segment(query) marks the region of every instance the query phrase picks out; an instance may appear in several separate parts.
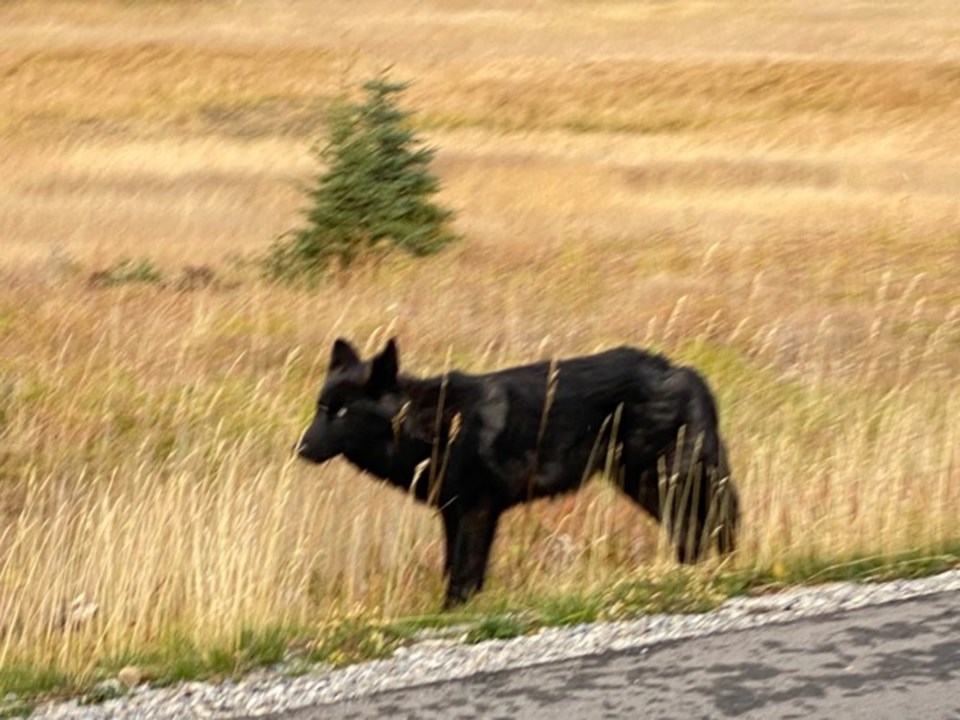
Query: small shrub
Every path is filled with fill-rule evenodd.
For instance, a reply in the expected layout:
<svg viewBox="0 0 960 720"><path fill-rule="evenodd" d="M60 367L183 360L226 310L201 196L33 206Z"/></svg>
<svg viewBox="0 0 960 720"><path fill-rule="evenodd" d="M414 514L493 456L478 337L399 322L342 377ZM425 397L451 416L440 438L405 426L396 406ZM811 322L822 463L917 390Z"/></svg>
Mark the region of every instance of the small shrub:
<svg viewBox="0 0 960 720"><path fill-rule="evenodd" d="M122 697L126 694L126 690L120 681L116 679L110 679L96 684L80 698L80 705L98 705Z"/></svg>
<svg viewBox="0 0 960 720"><path fill-rule="evenodd" d="M215 271L211 268L205 265L194 266L188 265L183 267L180 276L175 283L175 287L178 291L185 292L207 288L215 285L217 281Z"/></svg>
<svg viewBox="0 0 960 720"><path fill-rule="evenodd" d="M263 260L268 274L278 279L325 273L333 264L344 269L357 261L396 248L417 256L432 254L457 238L448 226L453 214L430 200L439 189L439 180L428 170L435 151L423 145L409 125L410 112L398 108L397 99L408 85L389 82L382 76L364 84L365 100L358 104L337 103L328 115L329 141L315 153L326 169L316 179L314 187L306 192L311 204L304 210L305 226L281 236Z"/></svg>
<svg viewBox="0 0 960 720"><path fill-rule="evenodd" d="M336 666L340 666L363 660L387 657L398 647L406 642L406 637L392 628L378 626L353 620L347 620L342 623L326 629L311 644L308 659L314 663L326 663Z"/></svg>

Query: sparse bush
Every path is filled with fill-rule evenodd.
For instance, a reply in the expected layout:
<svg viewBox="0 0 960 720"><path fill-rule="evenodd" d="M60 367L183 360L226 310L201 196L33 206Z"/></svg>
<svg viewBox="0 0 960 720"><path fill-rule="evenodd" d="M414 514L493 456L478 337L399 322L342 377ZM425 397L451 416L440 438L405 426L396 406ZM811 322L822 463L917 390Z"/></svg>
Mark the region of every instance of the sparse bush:
<svg viewBox="0 0 960 720"><path fill-rule="evenodd" d="M104 270L93 273L89 278L88 283L91 287L105 287L131 283L158 283L163 281L163 276L159 269L148 259L144 258L136 261L129 259L123 260Z"/></svg>
<svg viewBox="0 0 960 720"><path fill-rule="evenodd" d="M457 238L448 225L453 213L430 200L439 188L439 180L428 170L435 151L423 145L409 125L410 112L398 108L397 101L407 84L390 83L382 76L364 84L365 100L358 104L339 103L328 113L329 139L315 154L325 168L307 192L311 204L304 210L305 226L281 236L263 260L268 274L278 279L321 274L334 266L345 268L362 258L374 256L396 247L419 257L432 254Z"/></svg>

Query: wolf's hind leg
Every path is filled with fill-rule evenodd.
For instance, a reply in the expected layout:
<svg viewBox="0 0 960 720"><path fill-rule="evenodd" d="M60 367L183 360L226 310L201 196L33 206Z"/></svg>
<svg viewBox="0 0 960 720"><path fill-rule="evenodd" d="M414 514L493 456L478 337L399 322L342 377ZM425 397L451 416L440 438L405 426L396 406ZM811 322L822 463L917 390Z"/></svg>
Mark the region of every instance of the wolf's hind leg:
<svg viewBox="0 0 960 720"><path fill-rule="evenodd" d="M676 448L668 448L661 461L652 462L646 456L632 457L627 453L623 467L622 490L656 520L665 524L671 542L676 548L677 559L682 563L693 563L702 558L705 538L704 534L710 510L710 495L707 476L702 467L687 454L681 457L678 464Z"/></svg>
<svg viewBox="0 0 960 720"><path fill-rule="evenodd" d="M660 522L661 516L660 495L656 471L646 470L631 462L626 462L622 470L622 482L617 483L621 490L655 519Z"/></svg>

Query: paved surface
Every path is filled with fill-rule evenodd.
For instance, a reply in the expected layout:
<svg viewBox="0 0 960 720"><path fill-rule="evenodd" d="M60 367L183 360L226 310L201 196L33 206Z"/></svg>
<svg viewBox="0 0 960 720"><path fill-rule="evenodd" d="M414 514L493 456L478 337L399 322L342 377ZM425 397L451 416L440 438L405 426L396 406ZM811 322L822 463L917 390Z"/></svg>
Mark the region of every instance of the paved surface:
<svg viewBox="0 0 960 720"><path fill-rule="evenodd" d="M351 718L504 718L566 720L597 718L829 718L883 720L960 718L960 593L944 593L848 613L668 643L642 649L611 653L400 690L274 715L275 720L335 720Z"/></svg>

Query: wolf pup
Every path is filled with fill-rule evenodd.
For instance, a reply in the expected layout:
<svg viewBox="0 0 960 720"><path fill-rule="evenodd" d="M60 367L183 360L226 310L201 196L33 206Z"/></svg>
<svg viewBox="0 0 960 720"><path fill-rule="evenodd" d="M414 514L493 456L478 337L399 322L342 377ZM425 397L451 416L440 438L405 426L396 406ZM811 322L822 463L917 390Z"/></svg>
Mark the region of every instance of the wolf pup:
<svg viewBox="0 0 960 720"><path fill-rule="evenodd" d="M391 339L380 353L365 362L348 342L339 338L333 345L327 376L318 398L315 417L296 447L300 457L319 464L341 454L360 469L414 494L417 499L438 508L445 528L446 608L464 601L482 588L498 520L505 509L533 499L576 490L595 473L607 467L617 486L660 522L665 522L681 563L696 562L713 546L721 553L732 552L739 519L739 500L730 478L714 400L703 378L691 368L673 365L663 357L626 346L587 356L533 364L477 375L456 372L424 379L399 375L397 343Z"/></svg>

